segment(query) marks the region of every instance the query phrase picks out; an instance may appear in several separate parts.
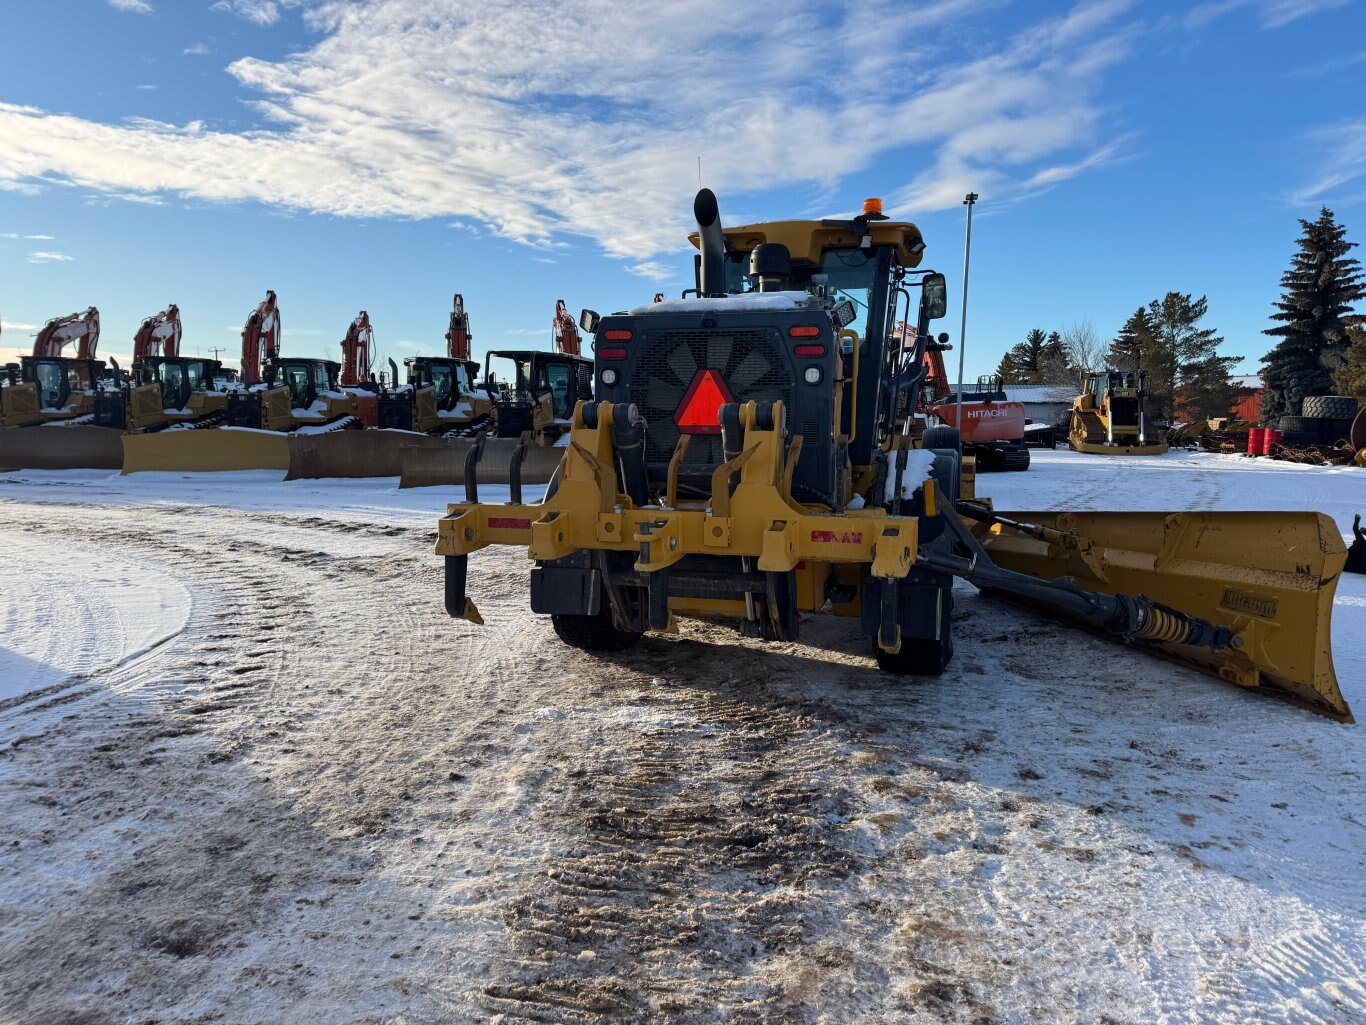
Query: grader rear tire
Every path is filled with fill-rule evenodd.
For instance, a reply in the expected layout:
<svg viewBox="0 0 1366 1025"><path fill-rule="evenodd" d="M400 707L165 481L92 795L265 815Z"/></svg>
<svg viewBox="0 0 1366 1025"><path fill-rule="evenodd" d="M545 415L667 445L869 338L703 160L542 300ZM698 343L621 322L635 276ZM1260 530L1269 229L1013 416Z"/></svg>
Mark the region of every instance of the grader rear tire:
<svg viewBox="0 0 1366 1025"><path fill-rule="evenodd" d="M573 647L588 651L603 652L621 651L631 647L639 641L643 634L635 631L622 631L614 625L609 609L605 607L598 615L576 614L559 614L551 616L553 628L563 642Z"/></svg>
<svg viewBox="0 0 1366 1025"><path fill-rule="evenodd" d="M937 676L942 674L952 658L953 647L951 634L946 630L944 636L939 639L911 639L903 637L900 651L894 654L875 647L876 660L880 669L898 676Z"/></svg>

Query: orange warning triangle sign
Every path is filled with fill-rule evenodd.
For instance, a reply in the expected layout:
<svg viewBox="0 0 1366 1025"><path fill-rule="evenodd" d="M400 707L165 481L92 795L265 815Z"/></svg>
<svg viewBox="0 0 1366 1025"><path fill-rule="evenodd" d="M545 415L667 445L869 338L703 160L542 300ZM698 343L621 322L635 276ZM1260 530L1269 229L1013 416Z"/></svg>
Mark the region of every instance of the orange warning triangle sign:
<svg viewBox="0 0 1366 1025"><path fill-rule="evenodd" d="M718 415L721 405L735 401L721 374L713 369L698 370L689 386L675 414L674 419L681 432L693 434L721 434Z"/></svg>

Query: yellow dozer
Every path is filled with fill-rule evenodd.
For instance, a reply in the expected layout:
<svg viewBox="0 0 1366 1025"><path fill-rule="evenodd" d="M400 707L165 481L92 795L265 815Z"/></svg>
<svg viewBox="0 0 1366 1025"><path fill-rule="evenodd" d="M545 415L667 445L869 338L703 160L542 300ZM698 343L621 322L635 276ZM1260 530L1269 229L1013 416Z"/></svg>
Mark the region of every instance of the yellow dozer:
<svg viewBox="0 0 1366 1025"><path fill-rule="evenodd" d="M1081 395L1074 399L1069 434L1069 445L1074 451L1104 455L1160 455L1169 451L1166 441L1149 439L1146 403L1146 372L1111 371L1086 374Z"/></svg>
<svg viewBox="0 0 1366 1025"><path fill-rule="evenodd" d="M912 413L924 373L923 347L947 306L945 276L920 267L924 243L915 224L886 220L876 200L849 221L788 221L722 229L714 195L702 189L695 202L699 260L696 297L651 303L603 318L585 310L582 326L595 333L595 400L576 403L558 471L541 502L524 502L515 454L498 475L513 479L508 502L479 500L482 460L472 459L465 501L451 504L439 522L436 553L445 560L445 607L451 616L483 622L469 591L469 557L490 544L524 547L531 559L530 604L567 644L594 652L627 648L648 631L670 632L682 616L730 620L743 635L787 641L797 638L803 616L826 610L859 620L878 665L891 673L937 675L951 662L955 578L1044 614L1070 620L1211 677L1279 696L1337 720L1352 720L1334 677L1329 640L1330 610L1347 551L1330 518L1314 513L1113 512L1002 512L974 494L974 468L954 428L939 426L917 433ZM895 324L916 322L916 342L904 345ZM1189 683L1190 673L1164 668L1173 684Z"/></svg>
<svg viewBox="0 0 1366 1025"><path fill-rule="evenodd" d="M290 466L290 442L292 437L361 428L359 400L353 391L341 389L337 382L340 364L327 360L281 357L267 363L263 382L227 393L220 426L205 430L160 430L153 433L129 433L123 437L123 472L163 471L184 472L244 470L288 470Z"/></svg>
<svg viewBox="0 0 1366 1025"><path fill-rule="evenodd" d="M106 386L106 363L97 359L54 356L22 356L20 363L0 367L0 470L88 468L118 469L122 459L118 431L98 427L94 413L101 389Z"/></svg>
<svg viewBox="0 0 1366 1025"><path fill-rule="evenodd" d="M474 458L486 463L485 480L491 482L492 467L505 465L514 452L522 452L518 457L520 478L527 483L545 483L559 462L560 453L554 450L568 432L576 402L592 399L593 361L573 353L532 350L494 350L486 356L484 377L477 394L490 404L491 423L488 430L461 431L447 436L442 446L409 446L402 451L400 487L404 488L465 483L467 462ZM498 482L509 483L505 475Z"/></svg>

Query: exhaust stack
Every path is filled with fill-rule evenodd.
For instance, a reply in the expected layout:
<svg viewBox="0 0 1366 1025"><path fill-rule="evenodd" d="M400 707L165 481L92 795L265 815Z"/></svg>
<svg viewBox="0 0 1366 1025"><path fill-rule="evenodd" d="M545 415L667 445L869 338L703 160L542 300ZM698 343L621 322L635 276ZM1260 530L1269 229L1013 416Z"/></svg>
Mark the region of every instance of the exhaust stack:
<svg viewBox="0 0 1366 1025"><path fill-rule="evenodd" d="M725 254L725 240L720 223L718 203L714 194L710 189L703 188L697 193L694 203L694 212L699 232L700 267L699 280L699 289L702 296L718 296L726 294L724 266Z"/></svg>

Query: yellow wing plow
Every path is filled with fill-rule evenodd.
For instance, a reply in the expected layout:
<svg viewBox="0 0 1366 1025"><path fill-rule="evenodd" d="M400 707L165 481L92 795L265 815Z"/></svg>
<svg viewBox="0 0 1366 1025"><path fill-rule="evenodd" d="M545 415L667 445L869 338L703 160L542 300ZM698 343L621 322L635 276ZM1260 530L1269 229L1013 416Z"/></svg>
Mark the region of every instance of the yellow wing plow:
<svg viewBox="0 0 1366 1025"><path fill-rule="evenodd" d="M1214 512L1031 512L991 513L984 506L962 503L959 510L973 520L975 539L996 567L1048 581L1066 580L1091 593L1143 596L1158 610L1137 629L1120 633L1129 642L1224 681L1266 692L1334 719L1352 723L1353 716L1340 691L1331 660L1330 625L1334 593L1348 554L1332 519L1320 513ZM1194 643L1165 612L1173 609L1206 624L1219 634L1212 643ZM1073 611L1026 597L1023 603L1042 612L1076 618ZM985 582L984 590L1006 590Z"/></svg>

